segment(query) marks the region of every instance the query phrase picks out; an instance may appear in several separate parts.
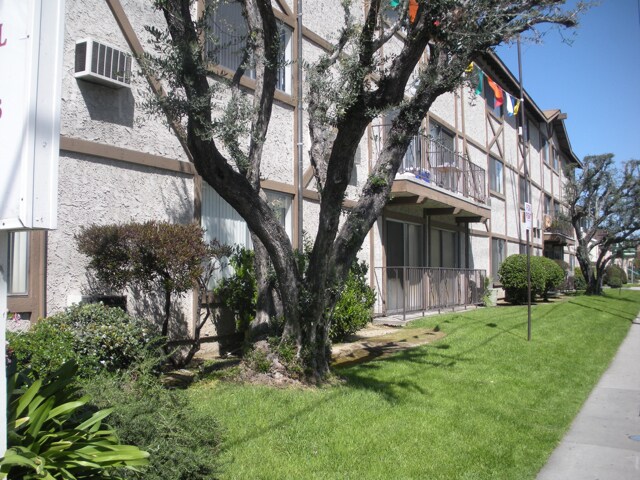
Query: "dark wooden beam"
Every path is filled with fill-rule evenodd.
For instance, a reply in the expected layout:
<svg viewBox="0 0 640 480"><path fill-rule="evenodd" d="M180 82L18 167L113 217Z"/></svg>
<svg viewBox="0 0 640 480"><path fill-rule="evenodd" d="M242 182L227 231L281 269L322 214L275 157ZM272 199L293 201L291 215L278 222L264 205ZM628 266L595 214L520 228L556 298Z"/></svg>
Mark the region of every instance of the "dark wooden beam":
<svg viewBox="0 0 640 480"><path fill-rule="evenodd" d="M425 214L429 216L444 215L454 215L456 212L456 208L452 207L448 208L435 208L425 209Z"/></svg>
<svg viewBox="0 0 640 480"><path fill-rule="evenodd" d="M471 217L456 217L456 223L468 223L483 222L484 218L480 216L473 216Z"/></svg>

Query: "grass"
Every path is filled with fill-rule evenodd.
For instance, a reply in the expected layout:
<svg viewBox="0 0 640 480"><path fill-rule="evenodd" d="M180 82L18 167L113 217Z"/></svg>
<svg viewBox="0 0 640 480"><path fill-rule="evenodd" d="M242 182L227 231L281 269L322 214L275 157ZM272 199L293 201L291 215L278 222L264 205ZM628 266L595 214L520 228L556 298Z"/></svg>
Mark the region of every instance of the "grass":
<svg viewBox="0 0 640 480"><path fill-rule="evenodd" d="M599 297L577 296L565 302L533 306L532 342L526 340L526 307L502 307L430 317L413 323L412 327L438 327L448 335L434 344L411 349L381 360L337 370L346 380L343 384L319 389L279 389L231 384L214 380L204 381L187 391L194 408L216 417L224 429L221 456L224 479L411 479L533 479L563 435L593 386L607 367L640 308L640 292L622 290Z"/></svg>

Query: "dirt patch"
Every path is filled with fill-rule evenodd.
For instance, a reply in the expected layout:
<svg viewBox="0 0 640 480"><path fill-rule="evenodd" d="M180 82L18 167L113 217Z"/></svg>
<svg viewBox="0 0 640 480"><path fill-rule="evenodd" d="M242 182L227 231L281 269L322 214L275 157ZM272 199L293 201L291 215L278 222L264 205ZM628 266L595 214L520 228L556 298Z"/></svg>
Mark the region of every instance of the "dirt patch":
<svg viewBox="0 0 640 480"><path fill-rule="evenodd" d="M332 352L332 366L336 367L357 364L388 356L396 352L421 345L431 343L445 336L445 333L431 329L402 329L400 330L392 328L388 333L375 336L371 336L361 340L350 343L338 344L334 345Z"/></svg>

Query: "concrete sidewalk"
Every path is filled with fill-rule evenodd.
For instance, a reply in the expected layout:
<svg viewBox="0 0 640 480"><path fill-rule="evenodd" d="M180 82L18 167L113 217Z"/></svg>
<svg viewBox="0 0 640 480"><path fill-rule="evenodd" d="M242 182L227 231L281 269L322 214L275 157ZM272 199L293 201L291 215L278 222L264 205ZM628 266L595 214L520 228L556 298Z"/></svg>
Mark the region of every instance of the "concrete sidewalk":
<svg viewBox="0 0 640 480"><path fill-rule="evenodd" d="M572 424L570 429L538 475L538 480L640 480L640 315L633 323L627 336L623 342L612 363L590 395Z"/></svg>

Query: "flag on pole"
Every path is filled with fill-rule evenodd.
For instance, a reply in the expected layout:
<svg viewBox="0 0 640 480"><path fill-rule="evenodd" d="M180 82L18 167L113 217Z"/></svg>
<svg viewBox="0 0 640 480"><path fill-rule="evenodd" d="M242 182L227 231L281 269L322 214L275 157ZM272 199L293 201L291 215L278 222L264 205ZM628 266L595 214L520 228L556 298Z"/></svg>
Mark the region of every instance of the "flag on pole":
<svg viewBox="0 0 640 480"><path fill-rule="evenodd" d="M488 82L493 91L494 91L495 99L494 107L498 107L502 105L504 102L503 92L500 86L495 83L491 78L487 77Z"/></svg>
<svg viewBox="0 0 640 480"><path fill-rule="evenodd" d="M471 73L473 70L474 64L472 61L466 69L465 68L465 73Z"/></svg>
<svg viewBox="0 0 640 480"><path fill-rule="evenodd" d="M514 107L513 112L514 110L514 115L516 115L518 114L521 102L521 101L522 100L518 99Z"/></svg>

